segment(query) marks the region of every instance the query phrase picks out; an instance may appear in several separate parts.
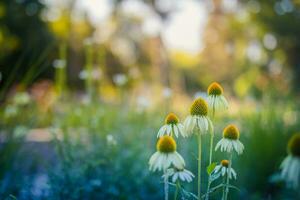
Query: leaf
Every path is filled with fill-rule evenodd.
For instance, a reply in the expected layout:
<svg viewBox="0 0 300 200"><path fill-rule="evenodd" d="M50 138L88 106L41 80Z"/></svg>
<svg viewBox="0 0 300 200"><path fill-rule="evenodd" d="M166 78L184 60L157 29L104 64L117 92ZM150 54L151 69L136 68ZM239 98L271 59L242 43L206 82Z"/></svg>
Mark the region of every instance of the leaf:
<svg viewBox="0 0 300 200"><path fill-rule="evenodd" d="M207 171L208 175L210 175L216 166L218 164L214 162L212 163L208 166L207 167Z"/></svg>

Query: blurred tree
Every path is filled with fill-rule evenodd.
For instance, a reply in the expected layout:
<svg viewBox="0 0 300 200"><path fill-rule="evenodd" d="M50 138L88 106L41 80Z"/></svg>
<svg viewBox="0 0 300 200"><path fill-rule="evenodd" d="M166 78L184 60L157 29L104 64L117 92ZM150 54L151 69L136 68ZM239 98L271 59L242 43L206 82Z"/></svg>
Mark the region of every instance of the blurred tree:
<svg viewBox="0 0 300 200"><path fill-rule="evenodd" d="M284 52L286 59L284 62L287 67L292 70L292 77L293 88L300 92L300 60L299 56L300 48L300 41L299 37L300 33L300 1L284 0L274 0L268 1L260 0L258 1L250 0L243 2L247 5L253 8L257 7L258 11L257 13L252 13L253 20L257 21L265 30L266 32L270 32L274 34L278 42L277 46Z"/></svg>
<svg viewBox="0 0 300 200"><path fill-rule="evenodd" d="M2 78L0 86L1 89L0 98L4 98L5 91L16 81L21 82L25 85L29 83L38 76L48 77L51 69L46 67L50 65L49 63L53 42L53 38L46 25L40 18L42 9L45 7L39 0L3 0L0 4L0 67L2 75Z"/></svg>

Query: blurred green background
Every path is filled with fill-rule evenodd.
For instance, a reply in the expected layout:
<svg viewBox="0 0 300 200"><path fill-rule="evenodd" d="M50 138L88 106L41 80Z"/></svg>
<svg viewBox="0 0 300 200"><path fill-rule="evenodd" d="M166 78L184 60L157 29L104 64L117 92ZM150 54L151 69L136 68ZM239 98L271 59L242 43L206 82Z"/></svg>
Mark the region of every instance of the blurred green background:
<svg viewBox="0 0 300 200"><path fill-rule="evenodd" d="M182 122L189 113L189 106L195 97L205 96L208 85L215 80L222 84L230 109L215 118L216 141L220 139L223 128L229 123L236 123L241 131L241 140L245 146L244 154L234 158L233 165L239 178L231 183L241 189L231 193L230 199L300 199L294 191L286 189L278 177L280 163L286 155L286 142L292 134L299 131L300 57L300 2L289 0L143 0L1 0L0 5L0 199L163 199L163 186L160 173L149 173L148 160L155 151L156 135L168 112L176 112ZM197 151L195 138L178 138L178 150L186 160L188 169L196 174L196 161L194 157ZM196 192L195 182L184 185L187 190ZM204 158L208 158L208 138L204 148ZM214 161L223 160L223 154L217 153ZM211 199L219 199L218 192Z"/></svg>

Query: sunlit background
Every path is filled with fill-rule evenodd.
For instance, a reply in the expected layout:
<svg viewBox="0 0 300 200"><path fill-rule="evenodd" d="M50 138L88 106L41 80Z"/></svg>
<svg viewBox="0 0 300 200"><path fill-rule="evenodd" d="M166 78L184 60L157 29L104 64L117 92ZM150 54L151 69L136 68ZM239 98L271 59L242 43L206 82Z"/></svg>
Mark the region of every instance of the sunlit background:
<svg viewBox="0 0 300 200"><path fill-rule="evenodd" d="M297 199L297 193L286 189L278 177L280 163L287 153L286 144L291 135L299 131L300 57L300 2L288 0L81 0L1 0L0 5L0 199L163 199L163 187L159 173L151 173L148 169L148 159L155 150L156 135L168 112L176 112L182 122L189 113L189 107L193 99L200 96L205 98L208 85L215 80L224 87L224 94L229 102L229 110L216 117L216 138L220 140L222 130L229 122L237 124L241 131L241 139L245 146L245 154L234 159L238 178L233 184L241 189L230 194L232 199ZM177 150L184 155L188 167L196 174L196 161L193 156L196 149L195 140L180 138ZM185 186L189 191L196 191L195 181ZM222 160L222 154L217 154L216 161ZM218 199L217 193L212 199Z"/></svg>

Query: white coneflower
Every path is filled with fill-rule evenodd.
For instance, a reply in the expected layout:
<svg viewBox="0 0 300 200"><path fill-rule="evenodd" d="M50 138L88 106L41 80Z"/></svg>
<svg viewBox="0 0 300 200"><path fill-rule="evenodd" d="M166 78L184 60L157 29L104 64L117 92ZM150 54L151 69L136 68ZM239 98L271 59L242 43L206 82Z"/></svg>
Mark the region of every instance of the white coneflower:
<svg viewBox="0 0 300 200"><path fill-rule="evenodd" d="M228 103L226 99L223 95L223 89L220 84L216 83L218 82L213 82L208 88L207 92L208 94L208 99L207 99L209 106L210 110L211 108L214 116L215 112L216 111L228 109Z"/></svg>
<svg viewBox="0 0 300 200"><path fill-rule="evenodd" d="M213 126L211 121L208 116L208 106L206 102L203 98L197 98L193 103L191 107L190 108L190 116L187 117L184 123L185 133L188 137L189 136L193 134L197 134L198 138L198 187L197 185L198 191L198 199L201 199L201 156L202 152L201 147L201 135L210 132L208 131L212 132Z"/></svg>
<svg viewBox="0 0 300 200"><path fill-rule="evenodd" d="M162 176L163 178L167 175L168 177L172 177L172 182L174 183L179 179L181 181L191 182L194 177L194 174L188 170L184 169L185 168L180 169L176 168L170 168L172 169L168 169L166 174Z"/></svg>
<svg viewBox="0 0 300 200"><path fill-rule="evenodd" d="M225 151L230 152L233 150L235 150L238 154L242 154L244 149L244 145L239 141L239 138L240 134L238 128L234 125L229 125L224 129L223 133L223 137L217 144L215 148L215 150L218 150L219 146L222 152Z"/></svg>
<svg viewBox="0 0 300 200"><path fill-rule="evenodd" d="M190 108L190 114L186 119L184 123L185 132L188 137L194 133L198 133L203 134L208 132L208 130L212 130L213 126L211 121L207 115L208 113L208 106L206 102L203 98L199 98L195 100Z"/></svg>
<svg viewBox="0 0 300 200"><path fill-rule="evenodd" d="M165 125L164 125L160 128L158 132L157 137L162 137L164 135L170 135L174 134L177 138L178 137L180 133L183 137L185 136L184 131L184 126L180 123L178 117L173 113L169 113L171 114L168 114L165 120Z"/></svg>
<svg viewBox="0 0 300 200"><path fill-rule="evenodd" d="M294 188L295 189L299 188L300 178L300 133L293 135L289 141L288 146L288 151L289 155L285 158L280 167L282 169L281 176L286 182L288 184Z"/></svg>
<svg viewBox="0 0 300 200"><path fill-rule="evenodd" d="M177 168L184 168L185 164L184 160L181 156L176 150L176 141L170 136L167 135L160 137L158 141L156 146L157 150L151 157L149 161L150 169L150 170L154 171L159 170L165 170L171 166L173 166Z"/></svg>
<svg viewBox="0 0 300 200"><path fill-rule="evenodd" d="M226 175L230 178L228 179L232 179L232 176L235 180L237 175L235 171L232 167L230 169L229 166L229 161L227 160L222 160L219 165L217 165L214 169L212 173L212 175L215 179L221 176L225 176Z"/></svg>

